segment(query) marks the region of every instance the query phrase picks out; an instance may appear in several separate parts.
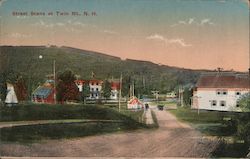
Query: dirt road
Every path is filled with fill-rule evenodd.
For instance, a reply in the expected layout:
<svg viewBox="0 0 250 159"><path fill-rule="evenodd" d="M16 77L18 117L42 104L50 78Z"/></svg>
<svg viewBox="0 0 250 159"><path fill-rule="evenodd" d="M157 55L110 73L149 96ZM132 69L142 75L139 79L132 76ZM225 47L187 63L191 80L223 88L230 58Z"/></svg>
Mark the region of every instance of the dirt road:
<svg viewBox="0 0 250 159"><path fill-rule="evenodd" d="M44 141L40 143L34 143L30 145L12 144L1 144L0 151L2 156L71 156L106 157L177 157L209 157L210 153L216 146L216 141L210 141L202 136L199 132L195 130L188 125L184 123L179 122L173 115L166 111L159 111L155 109L154 110L158 119L159 129L155 130L142 130L134 132L124 133L120 133L103 135L72 139L54 140Z"/></svg>

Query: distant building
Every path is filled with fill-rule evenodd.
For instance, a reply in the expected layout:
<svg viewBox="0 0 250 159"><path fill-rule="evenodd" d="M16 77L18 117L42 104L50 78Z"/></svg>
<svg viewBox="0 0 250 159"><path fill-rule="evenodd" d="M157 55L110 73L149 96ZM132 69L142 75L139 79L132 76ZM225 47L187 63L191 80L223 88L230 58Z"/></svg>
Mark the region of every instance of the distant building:
<svg viewBox="0 0 250 159"><path fill-rule="evenodd" d="M36 103L44 103L51 104L55 103L54 94L54 81L52 80L47 80L44 84L38 87L32 94L32 101Z"/></svg>
<svg viewBox="0 0 250 159"><path fill-rule="evenodd" d="M7 93L6 97L5 102L7 106L11 106L17 104L18 104L18 100L15 92L14 87L12 84L8 83L7 84Z"/></svg>
<svg viewBox="0 0 250 159"><path fill-rule="evenodd" d="M101 97L102 86L103 82L102 80L97 80L93 79L88 81L90 89L90 94L89 99L100 99Z"/></svg>
<svg viewBox="0 0 250 159"><path fill-rule="evenodd" d="M218 72L219 73L201 75L200 79L199 79L193 92L192 104L192 108L195 109L216 110L221 111L242 111L239 107L239 102L238 102L241 96L249 92L250 90L249 75L243 74L228 73Z"/></svg>
<svg viewBox="0 0 250 159"><path fill-rule="evenodd" d="M78 88L79 92L82 92L83 91L83 87L86 82L87 81L81 80L76 80L74 81L76 85Z"/></svg>
<svg viewBox="0 0 250 159"><path fill-rule="evenodd" d="M79 92L82 92L83 90L83 85L86 83L90 84L89 85L90 93L88 99L98 99L102 98L101 93L102 93L102 89L103 81L101 80L91 79L93 80L75 80L75 84L77 85ZM113 80L113 79L109 81L111 84L111 92L110 99L114 100L118 100L119 96L120 85L120 81L118 80Z"/></svg>
<svg viewBox="0 0 250 159"><path fill-rule="evenodd" d="M128 102L127 104L127 108L130 109L140 109L144 108L143 104L137 97L133 96Z"/></svg>
<svg viewBox="0 0 250 159"><path fill-rule="evenodd" d="M111 94L110 99L114 100L118 100L119 96L120 86L120 80L112 80L110 81L111 85Z"/></svg>
<svg viewBox="0 0 250 159"><path fill-rule="evenodd" d="M166 94L166 98L177 98L177 96L176 92L172 91L173 92L170 92Z"/></svg>

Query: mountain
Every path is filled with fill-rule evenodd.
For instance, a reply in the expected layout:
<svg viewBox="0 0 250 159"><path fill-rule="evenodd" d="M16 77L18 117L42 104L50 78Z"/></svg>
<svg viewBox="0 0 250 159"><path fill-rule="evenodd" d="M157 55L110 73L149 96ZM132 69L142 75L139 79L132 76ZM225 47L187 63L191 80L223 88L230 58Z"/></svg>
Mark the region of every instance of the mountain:
<svg viewBox="0 0 250 159"><path fill-rule="evenodd" d="M31 89L36 88L38 84L45 80L46 75L53 73L53 61L56 60L56 70L57 74L68 69L72 70L75 74L80 75L81 79L90 79L93 71L95 74L95 78L102 79L119 78L122 72L123 77L123 81L126 86L124 86L125 91L130 83L134 83L137 93L146 94L150 94L150 90L158 90L162 93L165 93L175 89L180 85L194 84L202 70L194 70L168 66L164 65L160 65L147 61L142 61L129 59L123 60L118 57L108 55L101 53L68 47L60 47L52 46L48 47L44 46L0 46L0 73L2 73L2 77L17 75L22 76L25 80L27 85L31 85ZM39 59L39 55L42 55L43 59Z"/></svg>

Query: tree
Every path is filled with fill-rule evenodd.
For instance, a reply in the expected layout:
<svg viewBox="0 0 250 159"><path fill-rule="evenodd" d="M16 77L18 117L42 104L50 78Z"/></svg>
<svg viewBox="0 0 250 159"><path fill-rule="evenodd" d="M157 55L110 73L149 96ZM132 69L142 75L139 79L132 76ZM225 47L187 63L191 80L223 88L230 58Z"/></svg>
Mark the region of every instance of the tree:
<svg viewBox="0 0 250 159"><path fill-rule="evenodd" d="M237 121L237 134L240 139L244 140L246 144L250 145L250 93L246 93L248 94L243 95L241 99L240 97L239 104L240 106L243 111L243 112L239 114L238 118L236 119Z"/></svg>
<svg viewBox="0 0 250 159"><path fill-rule="evenodd" d="M190 106L191 104L191 100L190 99L192 96L192 92L189 88L185 88L183 94L183 104L186 106Z"/></svg>
<svg viewBox="0 0 250 159"><path fill-rule="evenodd" d="M79 100L80 93L79 92L78 88L74 82L76 78L75 77L74 73L70 70L66 70L65 72L61 73L58 77L57 92L57 100L62 102L70 100Z"/></svg>
<svg viewBox="0 0 250 159"><path fill-rule="evenodd" d="M28 95L27 88L26 88L24 79L21 77L19 77L16 82L14 86L18 101L23 101L27 100Z"/></svg>
<svg viewBox="0 0 250 159"><path fill-rule="evenodd" d="M122 96L123 96L127 97L129 94L130 87L131 81L131 79L129 75L125 76L123 76L122 83Z"/></svg>
<svg viewBox="0 0 250 159"><path fill-rule="evenodd" d="M6 83L8 82L12 84L15 84L17 81L19 75L20 74L12 70L8 70L10 71L5 71L0 74L0 97L2 101L4 101L6 97L7 93L7 87ZM24 86L25 88L25 85Z"/></svg>
<svg viewBox="0 0 250 159"><path fill-rule="evenodd" d="M250 93L248 93L244 95L240 98L239 103L239 104L241 108L244 112L250 112Z"/></svg>
<svg viewBox="0 0 250 159"><path fill-rule="evenodd" d="M90 90L89 83L84 83L82 93L82 95L83 99L85 105L86 103L86 98L89 97L90 93Z"/></svg>
<svg viewBox="0 0 250 159"><path fill-rule="evenodd" d="M103 84L103 97L105 98L105 102L109 97L110 99L111 91L111 83L107 80L105 80Z"/></svg>

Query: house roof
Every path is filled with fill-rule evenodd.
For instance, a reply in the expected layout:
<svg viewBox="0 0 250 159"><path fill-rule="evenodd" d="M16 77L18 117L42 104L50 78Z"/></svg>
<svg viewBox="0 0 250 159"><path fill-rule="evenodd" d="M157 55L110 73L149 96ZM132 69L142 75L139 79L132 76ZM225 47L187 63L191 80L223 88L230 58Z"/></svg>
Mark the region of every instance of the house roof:
<svg viewBox="0 0 250 159"><path fill-rule="evenodd" d="M33 93L34 96L39 96L40 97L47 98L51 93L53 88L49 87L41 86L37 88Z"/></svg>
<svg viewBox="0 0 250 159"><path fill-rule="evenodd" d="M229 75L218 74L214 75L202 75L198 81L196 85L196 87L201 88L250 88L250 81L249 76L245 75L243 76L242 74L241 76L239 75L233 74Z"/></svg>
<svg viewBox="0 0 250 159"><path fill-rule="evenodd" d="M128 104L142 104L142 103L138 98L134 97L129 101L128 100Z"/></svg>
<svg viewBox="0 0 250 159"><path fill-rule="evenodd" d="M87 82L92 83L101 83L102 85L103 81L102 80L92 79Z"/></svg>
<svg viewBox="0 0 250 159"><path fill-rule="evenodd" d="M120 88L120 82L111 82L111 89L114 90L119 90Z"/></svg>

